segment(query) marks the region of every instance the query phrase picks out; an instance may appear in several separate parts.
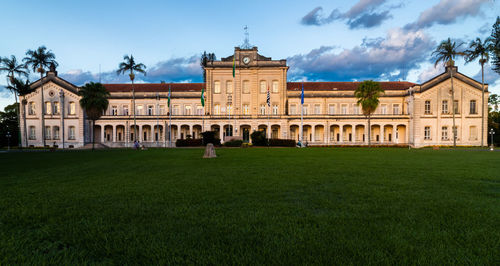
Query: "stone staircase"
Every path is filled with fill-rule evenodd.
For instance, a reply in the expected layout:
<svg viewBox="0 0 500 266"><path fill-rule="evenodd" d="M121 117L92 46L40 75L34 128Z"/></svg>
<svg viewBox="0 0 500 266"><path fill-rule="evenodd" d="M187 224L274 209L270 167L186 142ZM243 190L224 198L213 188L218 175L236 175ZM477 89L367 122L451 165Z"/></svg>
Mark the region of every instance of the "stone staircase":
<svg viewBox="0 0 500 266"><path fill-rule="evenodd" d="M110 147L101 143L97 143L97 142L94 144L94 148L97 149L109 149ZM84 145L81 149L92 149L92 143L88 143Z"/></svg>

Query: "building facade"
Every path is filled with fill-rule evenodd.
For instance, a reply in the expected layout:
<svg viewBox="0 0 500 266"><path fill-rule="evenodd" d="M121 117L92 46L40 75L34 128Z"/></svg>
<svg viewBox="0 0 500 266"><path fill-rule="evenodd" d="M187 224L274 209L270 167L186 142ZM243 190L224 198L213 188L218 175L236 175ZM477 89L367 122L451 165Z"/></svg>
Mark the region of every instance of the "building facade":
<svg viewBox="0 0 500 266"><path fill-rule="evenodd" d="M276 60L260 55L257 48L243 49L236 47L233 55L206 64L204 83L186 83L134 84L135 96L136 130L134 130L132 91L132 84L104 84L110 95L108 109L92 128L79 104L78 87L57 76L55 69L51 69L44 78L33 83L34 92L21 98L23 104L21 110L21 126L24 146L54 146L72 148L80 147L91 142L92 130L96 141L110 147L132 147L135 138L147 146L167 147L174 146L177 139L200 138L203 131L214 130L222 141L237 139L250 141L251 131L264 130L269 138L292 139L299 140L301 121L301 91L303 83L305 93L303 109L303 141L309 145L368 145L368 123L354 95L359 82L287 82L287 60ZM482 90L481 83L458 72L456 67L447 67L445 72L421 84L406 82L379 82L385 92L380 98L380 103L371 120L371 143L381 145L409 145L415 147L453 144L452 112L455 112L457 145L476 146L481 145L481 133L486 143L487 118L484 122L484 132L481 126L481 107L487 116L488 109L487 102L481 99ZM451 97L450 71L452 72L455 97ZM201 102L202 88L205 96L205 107ZM171 103L169 109L168 102L169 88L171 92ZM485 100L489 96L487 84L485 86ZM42 120L42 109L45 114Z"/></svg>

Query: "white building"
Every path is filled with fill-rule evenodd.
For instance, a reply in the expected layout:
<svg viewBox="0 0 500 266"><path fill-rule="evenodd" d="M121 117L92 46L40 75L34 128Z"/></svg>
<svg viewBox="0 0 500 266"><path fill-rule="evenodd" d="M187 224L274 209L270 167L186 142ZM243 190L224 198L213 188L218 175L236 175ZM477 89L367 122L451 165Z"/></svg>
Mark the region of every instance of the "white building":
<svg viewBox="0 0 500 266"><path fill-rule="evenodd" d="M199 138L202 131L214 130L222 140L238 138L248 141L250 133L255 130L265 130L270 138L299 139L301 83L287 81L288 67L285 60L273 60L258 54L257 48L243 49L236 47L234 54L219 61L209 62L206 68L206 83L135 84L135 106L138 140L146 146L169 146L169 110L167 102L169 86L172 92L170 111L171 115L172 141L188 137ZM380 99L380 105L371 118L371 144L388 145L410 145L416 147L453 144L452 111L456 112L457 145L480 146L482 134L486 143L487 118L484 122L484 132L481 126L481 105L487 115L487 100L481 100L481 83L458 72L456 67L447 67L446 72L421 84L406 82L380 82L385 92ZM64 147L80 147L91 141L90 124L79 104L78 87L58 77L54 68L42 79L31 84L36 91L21 98L25 104L21 107L23 146L43 146L42 128L45 134L45 145L62 147L64 138ZM368 145L368 122L353 96L358 82L305 82L304 123L303 121L304 141L311 145ZM104 84L110 93L109 108L94 127L96 142L112 147L131 147L134 140L132 90L132 84ZM455 98L451 98L450 71L453 71ZM205 89L206 107L201 106L201 89ZM267 90L270 94L270 106L267 105ZM45 112L43 121L41 114L42 106ZM489 96L487 84L485 98ZM233 61L235 66L235 74L233 78ZM24 131L24 119L27 125Z"/></svg>

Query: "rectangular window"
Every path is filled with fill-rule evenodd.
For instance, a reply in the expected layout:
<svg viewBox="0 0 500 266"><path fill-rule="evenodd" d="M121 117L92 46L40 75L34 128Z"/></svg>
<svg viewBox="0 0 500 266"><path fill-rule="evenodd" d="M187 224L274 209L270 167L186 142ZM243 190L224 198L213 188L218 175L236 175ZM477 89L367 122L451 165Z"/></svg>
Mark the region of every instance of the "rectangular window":
<svg viewBox="0 0 500 266"><path fill-rule="evenodd" d="M335 113L335 105L334 104L330 104L329 107L329 113L330 115L334 115Z"/></svg>
<svg viewBox="0 0 500 266"><path fill-rule="evenodd" d="M399 115L400 113L400 108L399 104L393 104L393 114L395 115Z"/></svg>
<svg viewBox="0 0 500 266"><path fill-rule="evenodd" d="M314 113L315 115L319 115L320 113L320 104L315 104L314 107Z"/></svg>
<svg viewBox="0 0 500 266"><path fill-rule="evenodd" d="M449 113L448 108L448 102L447 100L443 100L442 103L442 114L447 114Z"/></svg>
<svg viewBox="0 0 500 266"><path fill-rule="evenodd" d="M355 104L353 104L353 114L358 115L359 113L359 105Z"/></svg>
<svg viewBox="0 0 500 266"><path fill-rule="evenodd" d="M35 126L30 126L29 129L29 139L31 140L35 140L36 138L36 130Z"/></svg>
<svg viewBox="0 0 500 266"><path fill-rule="evenodd" d="M249 106L248 104L244 104L243 107L243 111L244 115L248 115L250 114L249 110Z"/></svg>
<svg viewBox="0 0 500 266"><path fill-rule="evenodd" d="M60 113L60 107L59 102L54 102L54 107L53 105L54 113L55 115L59 115Z"/></svg>
<svg viewBox="0 0 500 266"><path fill-rule="evenodd" d="M386 113L387 115L387 106L388 105L385 104L381 105L381 114L385 115Z"/></svg>
<svg viewBox="0 0 500 266"><path fill-rule="evenodd" d="M447 126L443 126L442 129L442 140L448 140L448 128Z"/></svg>
<svg viewBox="0 0 500 266"><path fill-rule="evenodd" d="M470 103L470 114L477 114L476 105L476 100L471 100Z"/></svg>
<svg viewBox="0 0 500 266"><path fill-rule="evenodd" d="M173 106L172 115L179 115L179 105L175 105Z"/></svg>
<svg viewBox="0 0 500 266"><path fill-rule="evenodd" d="M128 105L123 105L123 110L122 108L123 112L123 116L124 115L128 116L129 114L129 110Z"/></svg>
<svg viewBox="0 0 500 266"><path fill-rule="evenodd" d="M265 115L266 114L265 110L265 106L266 105L262 104L260 106L260 113L261 115Z"/></svg>
<svg viewBox="0 0 500 266"><path fill-rule="evenodd" d="M290 107L290 114L295 115L297 114L297 105L295 104L291 104Z"/></svg>
<svg viewBox="0 0 500 266"><path fill-rule="evenodd" d="M75 140L75 127L73 126L69 126L68 135L69 135L68 138L70 140Z"/></svg>
<svg viewBox="0 0 500 266"><path fill-rule="evenodd" d="M45 102L45 114L49 114L48 115L52 114L52 107L51 102Z"/></svg>
<svg viewBox="0 0 500 266"><path fill-rule="evenodd" d="M201 105L197 105L196 108L196 114L199 115L203 115L203 107Z"/></svg>
<svg viewBox="0 0 500 266"><path fill-rule="evenodd" d="M264 80L260 81L260 93L266 93L267 91L266 84L267 86L266 81L262 81Z"/></svg>
<svg viewBox="0 0 500 266"><path fill-rule="evenodd" d="M54 126L53 129L53 139L58 140L59 138L59 128L58 126Z"/></svg>
<svg viewBox="0 0 500 266"><path fill-rule="evenodd" d="M244 80L243 83L243 93L245 94L249 94L250 92L250 82L248 80Z"/></svg>
<svg viewBox="0 0 500 266"><path fill-rule="evenodd" d="M424 110L424 114L431 114L431 103L428 99L426 102L425 100Z"/></svg>
<svg viewBox="0 0 500 266"><path fill-rule="evenodd" d="M214 107L214 114L216 115L220 115L221 111L220 106L220 104L215 104Z"/></svg>
<svg viewBox="0 0 500 266"><path fill-rule="evenodd" d="M35 107L36 109L36 105L35 102L29 102L28 107L28 114L30 115L34 115L36 114Z"/></svg>
<svg viewBox="0 0 500 266"><path fill-rule="evenodd" d="M278 83L279 85L278 81L273 81L272 84L272 93L278 93Z"/></svg>
<svg viewBox="0 0 500 266"><path fill-rule="evenodd" d="M272 110L272 114L274 115L278 115L278 105L273 105Z"/></svg>
<svg viewBox="0 0 500 266"><path fill-rule="evenodd" d="M118 111L117 106L112 106L111 111L111 115L115 116L118 115Z"/></svg>
<svg viewBox="0 0 500 266"><path fill-rule="evenodd" d="M431 138L431 134L429 125L428 127L427 125L424 129L424 139L426 140L430 140Z"/></svg>
<svg viewBox="0 0 500 266"><path fill-rule="evenodd" d="M460 112L459 106L459 102L460 101L456 100L454 102L454 110L455 114L459 114Z"/></svg>
<svg viewBox="0 0 500 266"><path fill-rule="evenodd" d="M151 116L154 115L154 106L152 105L148 105L147 108L147 115Z"/></svg>
<svg viewBox="0 0 500 266"><path fill-rule="evenodd" d="M215 81L214 84L214 93L216 94L220 94L221 90L220 89L220 81Z"/></svg>
<svg viewBox="0 0 500 266"><path fill-rule="evenodd" d="M227 113L231 115L233 115L234 111L233 112L233 108L231 104L230 103L227 107Z"/></svg>
<svg viewBox="0 0 500 266"><path fill-rule="evenodd" d="M232 81L226 81L226 93L228 94L232 94L233 92L233 86Z"/></svg>
<svg viewBox="0 0 500 266"><path fill-rule="evenodd" d="M71 115L75 115L76 113L76 106L75 102L70 102L69 105L69 114Z"/></svg>
<svg viewBox="0 0 500 266"><path fill-rule="evenodd" d="M45 138L46 140L50 140L51 138L51 130L50 126L45 126Z"/></svg>
<svg viewBox="0 0 500 266"><path fill-rule="evenodd" d="M191 109L192 111L191 106L187 105L185 106L184 115L190 115L192 114Z"/></svg>
<svg viewBox="0 0 500 266"><path fill-rule="evenodd" d="M160 111L159 109L160 115L165 115L166 113L165 105L160 105Z"/></svg>
<svg viewBox="0 0 500 266"><path fill-rule="evenodd" d="M347 105L346 104L342 104L341 107L341 112L343 115L347 114Z"/></svg>
<svg viewBox="0 0 500 266"><path fill-rule="evenodd" d="M136 105L136 115L142 115L143 113L143 107L142 105L138 105L137 107Z"/></svg>
<svg viewBox="0 0 500 266"><path fill-rule="evenodd" d="M304 104L302 108L303 112L303 115L307 115L308 113L308 105L306 105Z"/></svg>

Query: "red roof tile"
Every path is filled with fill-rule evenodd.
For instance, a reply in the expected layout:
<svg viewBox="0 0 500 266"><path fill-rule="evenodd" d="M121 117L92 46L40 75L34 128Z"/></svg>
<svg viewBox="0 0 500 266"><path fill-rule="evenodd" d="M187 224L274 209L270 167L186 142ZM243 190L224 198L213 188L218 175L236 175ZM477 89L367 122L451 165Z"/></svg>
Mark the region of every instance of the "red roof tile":
<svg viewBox="0 0 500 266"><path fill-rule="evenodd" d="M168 92L170 86L172 92L200 92L204 84L202 83L142 83L138 84L134 84L135 92ZM352 91L356 90L360 82L304 82L304 90L309 91L333 91L337 90ZM407 82L379 82L384 90L405 90L412 86L416 85L415 83ZM131 92L132 88L132 84L103 84L106 89L110 92ZM292 91L301 91L302 82L287 82L287 90Z"/></svg>
<svg viewBox="0 0 500 266"><path fill-rule="evenodd" d="M134 85L135 92L168 92L170 86L172 92L201 92L202 87L204 83L139 83ZM110 92L132 92L132 84L103 84L106 89Z"/></svg>
<svg viewBox="0 0 500 266"><path fill-rule="evenodd" d="M360 82L304 82L304 91L324 91L347 90L352 90L352 91L356 90ZM384 90L405 90L412 86L417 85L414 83L402 81L403 82L379 82ZM300 91L302 87L302 82L287 82L287 90L294 91Z"/></svg>

